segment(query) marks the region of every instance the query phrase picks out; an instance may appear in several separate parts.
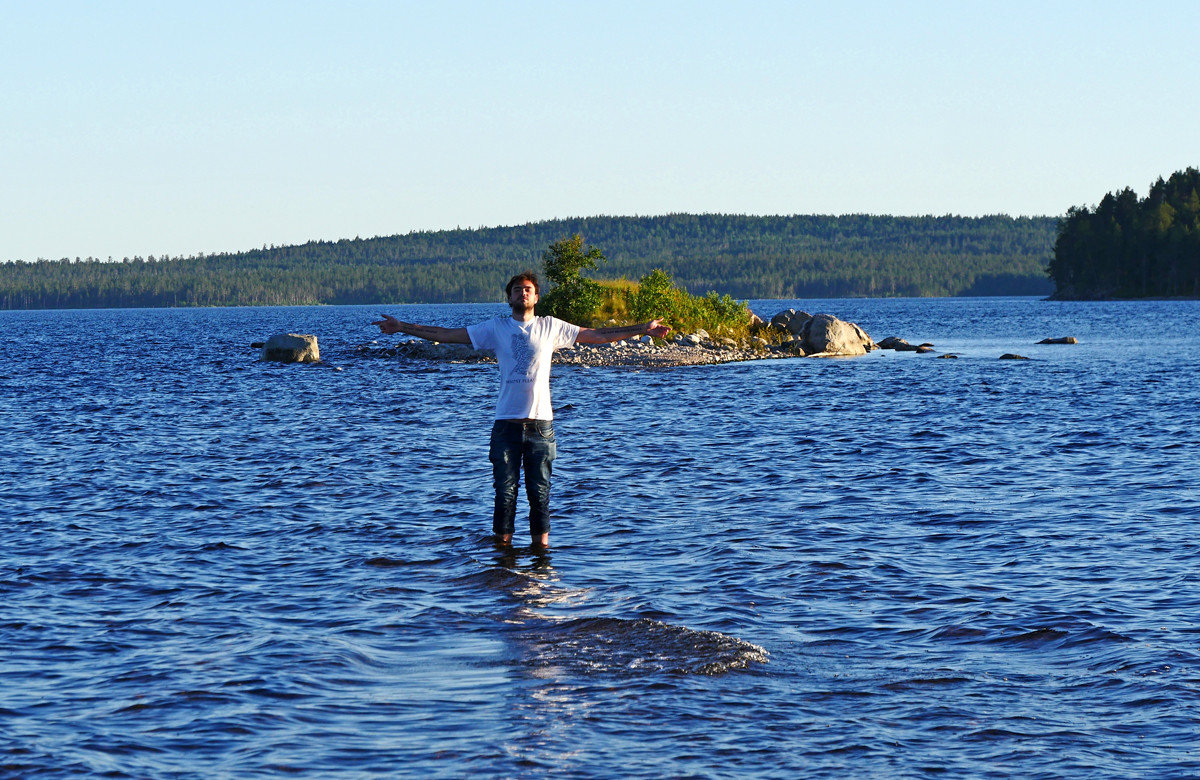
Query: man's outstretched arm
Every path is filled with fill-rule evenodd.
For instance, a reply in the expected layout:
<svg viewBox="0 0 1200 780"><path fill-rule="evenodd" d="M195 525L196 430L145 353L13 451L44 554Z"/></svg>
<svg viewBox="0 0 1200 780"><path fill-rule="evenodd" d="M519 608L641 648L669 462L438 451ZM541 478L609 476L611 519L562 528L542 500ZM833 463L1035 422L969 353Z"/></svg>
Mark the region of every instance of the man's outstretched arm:
<svg viewBox="0 0 1200 780"><path fill-rule="evenodd" d="M575 343L590 344L599 344L612 342L640 335L648 335L658 338L664 337L671 329L657 319L650 322L636 325L608 327L594 329L588 328L581 328Z"/></svg>
<svg viewBox="0 0 1200 780"><path fill-rule="evenodd" d="M380 314L383 319L370 323L379 327L381 333L389 335L397 333L403 333L427 340L446 343L472 344L466 328L447 328L422 325L404 322L386 314Z"/></svg>

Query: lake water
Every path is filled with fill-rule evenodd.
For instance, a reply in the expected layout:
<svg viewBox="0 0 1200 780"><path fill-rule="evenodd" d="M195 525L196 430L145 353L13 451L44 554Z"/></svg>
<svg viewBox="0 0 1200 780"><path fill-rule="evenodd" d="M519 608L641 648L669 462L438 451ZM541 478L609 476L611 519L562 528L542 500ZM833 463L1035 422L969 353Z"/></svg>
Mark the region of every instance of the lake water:
<svg viewBox="0 0 1200 780"><path fill-rule="evenodd" d="M793 307L855 321L877 340L893 334L961 357L879 352L855 359L782 360L662 370L556 367L553 384L558 439L551 552L499 551L489 541L491 492L486 444L497 381L494 365L442 365L355 355L354 347L381 338L368 324L378 307L0 312L3 480L0 484L0 777L45 778L462 777L883 777L1200 777L1200 549L1198 542L1200 302L1063 303L1026 299L752 301L760 315ZM323 366L260 364L249 343L287 330L319 335ZM454 326L503 312L500 306L388 306L400 318ZM1034 346L1042 337L1078 336L1075 346Z"/></svg>

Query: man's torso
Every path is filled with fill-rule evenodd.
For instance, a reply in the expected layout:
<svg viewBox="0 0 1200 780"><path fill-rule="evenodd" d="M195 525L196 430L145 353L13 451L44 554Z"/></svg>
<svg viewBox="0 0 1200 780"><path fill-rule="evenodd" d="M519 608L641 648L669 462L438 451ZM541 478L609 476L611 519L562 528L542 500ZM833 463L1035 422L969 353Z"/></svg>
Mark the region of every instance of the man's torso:
<svg viewBox="0 0 1200 780"><path fill-rule="evenodd" d="M535 317L527 322L521 322L509 316L496 318L467 328L474 348L495 350L501 374L501 385L496 414L496 419L531 420L552 420L553 414L550 399L549 378L553 351L573 344L579 332L579 327L551 317Z"/></svg>

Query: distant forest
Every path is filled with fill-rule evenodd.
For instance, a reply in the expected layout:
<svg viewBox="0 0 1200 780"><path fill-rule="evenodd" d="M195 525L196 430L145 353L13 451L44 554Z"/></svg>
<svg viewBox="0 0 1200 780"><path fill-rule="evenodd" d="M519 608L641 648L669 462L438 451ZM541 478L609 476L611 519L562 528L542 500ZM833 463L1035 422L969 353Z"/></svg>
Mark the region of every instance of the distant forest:
<svg viewBox="0 0 1200 780"><path fill-rule="evenodd" d="M1200 170L1189 167L1164 181L1161 177L1152 185L1147 196L1142 200L1129 188L1105 196L1095 208L1073 207L1060 222L1049 272L1055 284L1055 299L1089 299L1200 296Z"/></svg>
<svg viewBox="0 0 1200 780"><path fill-rule="evenodd" d="M187 257L137 257L116 261L68 259L0 263L0 309L407 303L500 301L504 282L519 269L536 268L549 243L578 233L608 257L594 277L637 280L656 268L669 272L679 286L699 295L712 291L742 299L762 298L1017 295L1045 295L1053 291L1045 272L1057 226L1053 217L1028 217L758 216L676 214L656 217L598 217L555 220L510 227L451 230L257 249L238 253Z"/></svg>

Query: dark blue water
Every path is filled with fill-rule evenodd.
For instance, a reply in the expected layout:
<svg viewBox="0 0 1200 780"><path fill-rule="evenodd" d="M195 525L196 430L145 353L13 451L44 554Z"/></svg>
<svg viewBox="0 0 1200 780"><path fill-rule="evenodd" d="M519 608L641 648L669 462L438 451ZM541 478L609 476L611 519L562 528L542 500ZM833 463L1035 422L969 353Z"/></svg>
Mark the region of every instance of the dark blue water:
<svg viewBox="0 0 1200 780"><path fill-rule="evenodd" d="M792 306L856 321L878 340L893 334L961 355L958 360L885 352L844 360L787 360L651 371L558 367L553 378L559 443L551 553L499 552L490 544L490 476L485 447L497 378L492 365L441 365L357 356L353 347L371 341L375 307L0 312L3 481L0 486L0 777L460 777L1200 777L1200 595L1197 302L1075 304L1016 299L753 302L762 315ZM324 366L259 364L248 344L280 330L318 334ZM401 318L455 326L498 313L501 307L390 307ZM1077 346L1034 346L1041 337L1078 336ZM1007 351L1031 360L997 361Z"/></svg>

